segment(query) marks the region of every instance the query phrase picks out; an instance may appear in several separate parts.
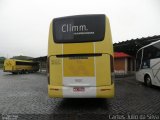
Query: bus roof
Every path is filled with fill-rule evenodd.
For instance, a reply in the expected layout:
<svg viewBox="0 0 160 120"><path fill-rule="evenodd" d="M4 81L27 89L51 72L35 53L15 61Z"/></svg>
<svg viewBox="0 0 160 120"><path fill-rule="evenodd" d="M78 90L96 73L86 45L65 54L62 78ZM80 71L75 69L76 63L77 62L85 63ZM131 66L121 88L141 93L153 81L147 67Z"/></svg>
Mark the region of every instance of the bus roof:
<svg viewBox="0 0 160 120"><path fill-rule="evenodd" d="M5 59L8 60L12 60L22 62L33 62L35 61L29 60L24 60L12 59Z"/></svg>
<svg viewBox="0 0 160 120"><path fill-rule="evenodd" d="M145 48L155 44L160 42L160 40L158 40L156 41L151 43L140 48L137 52L138 54L138 51Z"/></svg>

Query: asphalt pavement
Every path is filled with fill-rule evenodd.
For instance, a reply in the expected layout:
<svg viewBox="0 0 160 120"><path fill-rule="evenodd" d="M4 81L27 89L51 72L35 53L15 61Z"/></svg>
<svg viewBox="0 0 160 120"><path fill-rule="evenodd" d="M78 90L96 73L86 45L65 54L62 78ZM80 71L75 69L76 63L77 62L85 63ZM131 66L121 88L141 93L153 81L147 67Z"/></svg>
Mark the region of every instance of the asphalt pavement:
<svg viewBox="0 0 160 120"><path fill-rule="evenodd" d="M40 120L48 119L52 119L65 120L63 119L72 120L86 120L90 119L95 120L112 119L123 119L138 118L138 119L142 118L151 119L155 118L156 119L160 119L160 87L153 87L149 88L140 83L136 81L134 76L127 77L123 78L115 78L115 86L116 94L114 98L110 99L84 99L86 98L81 99L77 99L49 98L47 88L48 83L47 82L47 78L46 74L42 73L21 74L17 75L13 75L9 73L5 73L0 69L0 115L1 113L0 119L4 120L11 118L16 120L35 119Z"/></svg>

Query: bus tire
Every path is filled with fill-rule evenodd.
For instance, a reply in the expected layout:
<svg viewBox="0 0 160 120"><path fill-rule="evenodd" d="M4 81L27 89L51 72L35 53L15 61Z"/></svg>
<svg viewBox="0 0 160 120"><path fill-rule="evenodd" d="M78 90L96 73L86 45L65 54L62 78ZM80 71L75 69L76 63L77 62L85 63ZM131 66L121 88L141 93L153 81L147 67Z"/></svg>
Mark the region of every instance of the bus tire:
<svg viewBox="0 0 160 120"><path fill-rule="evenodd" d="M23 70L22 70L18 72L20 73L18 74L23 74Z"/></svg>
<svg viewBox="0 0 160 120"><path fill-rule="evenodd" d="M12 72L12 74L17 74L17 72Z"/></svg>
<svg viewBox="0 0 160 120"><path fill-rule="evenodd" d="M149 75L145 75L144 80L145 85L149 87L152 85L151 78Z"/></svg>
<svg viewBox="0 0 160 120"><path fill-rule="evenodd" d="M24 70L24 74L28 73L27 72L27 70Z"/></svg>

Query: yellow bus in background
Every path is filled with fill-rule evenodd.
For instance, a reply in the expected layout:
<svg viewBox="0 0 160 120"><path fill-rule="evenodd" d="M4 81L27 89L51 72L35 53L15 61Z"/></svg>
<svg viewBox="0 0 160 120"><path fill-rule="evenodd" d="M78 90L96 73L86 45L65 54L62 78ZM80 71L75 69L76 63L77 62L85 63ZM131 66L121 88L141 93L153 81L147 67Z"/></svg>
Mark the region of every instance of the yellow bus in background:
<svg viewBox="0 0 160 120"><path fill-rule="evenodd" d="M82 15L72 16L57 18L53 19L50 25L49 35L48 50L48 91L49 97L72 98L110 98L114 97L114 85L113 78L114 80L113 67L113 46L112 42L110 26L108 18L102 14L98 14L94 15Z"/></svg>
<svg viewBox="0 0 160 120"><path fill-rule="evenodd" d="M11 59L6 59L4 62L4 69L3 67L4 72L10 72L14 74L23 73L37 72L39 69L39 63L37 62L25 60L21 60Z"/></svg>

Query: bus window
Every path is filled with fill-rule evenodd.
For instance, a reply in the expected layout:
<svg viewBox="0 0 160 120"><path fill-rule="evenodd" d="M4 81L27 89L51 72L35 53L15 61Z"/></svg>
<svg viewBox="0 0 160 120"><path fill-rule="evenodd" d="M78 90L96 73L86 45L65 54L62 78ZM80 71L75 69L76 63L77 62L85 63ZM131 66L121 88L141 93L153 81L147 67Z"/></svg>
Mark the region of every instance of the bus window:
<svg viewBox="0 0 160 120"><path fill-rule="evenodd" d="M158 52L157 50L156 57L157 58L159 58L160 56L160 48Z"/></svg>
<svg viewBox="0 0 160 120"><path fill-rule="evenodd" d="M150 67L150 60L153 56L152 51L153 53L153 50L149 50L153 47L151 46L149 47L147 47L143 49L143 56L142 60L141 69L151 68Z"/></svg>
<svg viewBox="0 0 160 120"><path fill-rule="evenodd" d="M156 43L158 44L154 44L153 47L156 49L154 54L155 56L155 58L160 58L160 43Z"/></svg>
<svg viewBox="0 0 160 120"><path fill-rule="evenodd" d="M71 43L88 42L92 42L101 41L104 39L105 31L105 16L103 15L91 15L87 16L79 15L81 16L77 16L57 18L53 20L53 26L54 42L57 43Z"/></svg>

